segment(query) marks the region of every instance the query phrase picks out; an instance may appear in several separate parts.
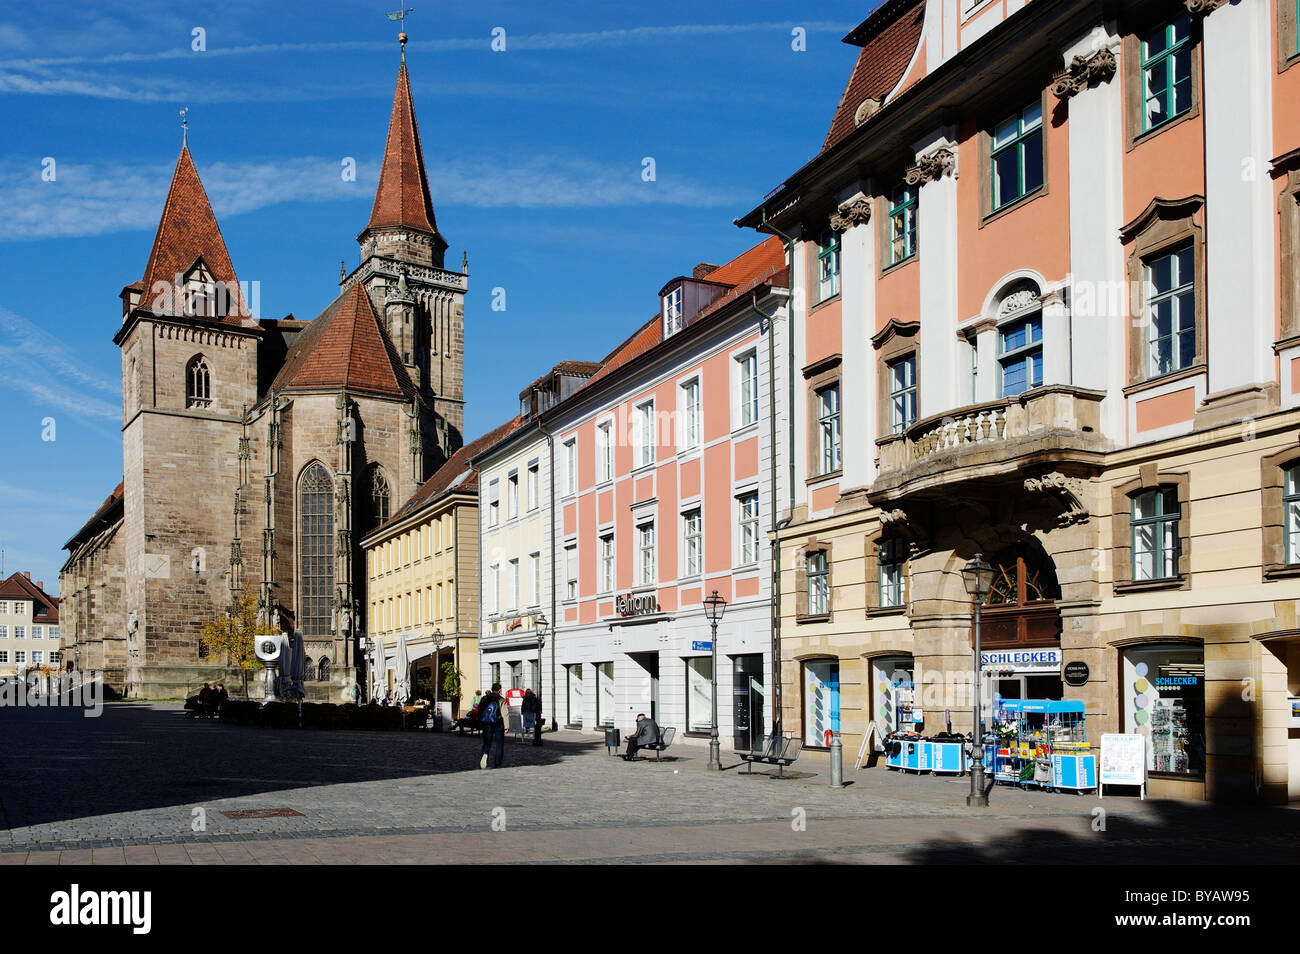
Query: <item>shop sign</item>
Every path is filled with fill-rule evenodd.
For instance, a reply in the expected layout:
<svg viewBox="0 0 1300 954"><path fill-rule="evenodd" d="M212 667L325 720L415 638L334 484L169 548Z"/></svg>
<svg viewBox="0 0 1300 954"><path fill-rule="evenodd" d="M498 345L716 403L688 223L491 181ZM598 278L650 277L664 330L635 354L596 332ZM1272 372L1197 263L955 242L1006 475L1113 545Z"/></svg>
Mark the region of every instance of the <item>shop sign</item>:
<svg viewBox="0 0 1300 954"><path fill-rule="evenodd" d="M655 594L629 594L615 597L615 609L618 615L626 617L644 615L649 615L660 612Z"/></svg>
<svg viewBox="0 0 1300 954"><path fill-rule="evenodd" d="M1073 687L1081 687L1088 683L1090 676L1090 670L1087 663L1080 661L1073 661L1064 665L1063 676L1065 683Z"/></svg>
<svg viewBox="0 0 1300 954"><path fill-rule="evenodd" d="M1033 650L1006 650L981 652L981 667L998 668L1005 668L1013 670L1059 670L1062 661L1060 649L1037 649Z"/></svg>

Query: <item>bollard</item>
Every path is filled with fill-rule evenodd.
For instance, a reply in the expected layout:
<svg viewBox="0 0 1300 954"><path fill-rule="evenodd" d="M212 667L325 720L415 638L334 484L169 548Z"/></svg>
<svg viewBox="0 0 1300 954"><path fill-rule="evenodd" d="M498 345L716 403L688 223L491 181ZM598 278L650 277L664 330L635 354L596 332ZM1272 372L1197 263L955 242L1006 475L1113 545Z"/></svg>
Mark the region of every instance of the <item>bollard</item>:
<svg viewBox="0 0 1300 954"><path fill-rule="evenodd" d="M832 789L843 789L842 774L842 741L836 736L831 739L829 747L830 753L830 784Z"/></svg>

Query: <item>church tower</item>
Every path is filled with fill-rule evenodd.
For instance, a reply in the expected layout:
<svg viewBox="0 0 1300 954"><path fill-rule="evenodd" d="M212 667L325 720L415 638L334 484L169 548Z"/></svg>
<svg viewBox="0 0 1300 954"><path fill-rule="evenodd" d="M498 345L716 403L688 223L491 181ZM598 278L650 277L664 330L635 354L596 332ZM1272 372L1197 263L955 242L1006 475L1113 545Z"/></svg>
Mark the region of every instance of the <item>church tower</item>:
<svg viewBox="0 0 1300 954"><path fill-rule="evenodd" d="M405 59L405 37L403 33L401 59L379 181L369 221L358 237L362 262L352 274L343 276L340 285L361 282L382 320L398 354L419 392L423 422L421 430L423 473L416 475L421 482L463 444L463 316L468 277L464 271L447 270L443 263L448 244L436 225Z"/></svg>

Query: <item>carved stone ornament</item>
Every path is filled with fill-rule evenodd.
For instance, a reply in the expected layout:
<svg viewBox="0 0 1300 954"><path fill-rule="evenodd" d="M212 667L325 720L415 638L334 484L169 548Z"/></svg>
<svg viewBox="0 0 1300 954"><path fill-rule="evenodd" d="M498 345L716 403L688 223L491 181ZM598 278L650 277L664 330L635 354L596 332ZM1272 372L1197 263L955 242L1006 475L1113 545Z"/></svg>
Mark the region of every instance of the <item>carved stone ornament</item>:
<svg viewBox="0 0 1300 954"><path fill-rule="evenodd" d="M880 101L874 98L868 97L861 102L855 111L854 120L855 127L860 126L878 111L881 105Z"/></svg>
<svg viewBox="0 0 1300 954"><path fill-rule="evenodd" d="M1079 478L1067 476L1058 472L1051 472L1036 478L1025 478L1024 485L1026 491L1052 493L1058 497L1064 506L1064 510L1058 516L1058 522L1061 527L1088 522L1090 515L1084 501L1085 491L1085 481Z"/></svg>
<svg viewBox="0 0 1300 954"><path fill-rule="evenodd" d="M905 182L911 186L917 186L927 182L938 180L946 173L955 171L955 152L945 147L940 147L927 154L918 157L916 164L908 169L905 174Z"/></svg>
<svg viewBox="0 0 1300 954"><path fill-rule="evenodd" d="M870 220L871 212L871 204L868 198L857 198L841 204L836 212L830 217L830 228L836 232L843 232L855 226L867 224Z"/></svg>
<svg viewBox="0 0 1300 954"><path fill-rule="evenodd" d="M1066 99L1086 89L1093 82L1109 82L1117 72L1117 63L1114 53L1108 49L1100 49L1087 56L1074 56L1064 74L1052 84L1052 93L1059 98Z"/></svg>
<svg viewBox="0 0 1300 954"><path fill-rule="evenodd" d="M1184 5L1190 14L1194 16L1205 16L1222 6L1226 4L1229 0L1184 0Z"/></svg>
<svg viewBox="0 0 1300 954"><path fill-rule="evenodd" d="M896 509L892 510L881 510L879 517L882 526L889 527L895 527L907 524L909 519L905 511L901 509Z"/></svg>

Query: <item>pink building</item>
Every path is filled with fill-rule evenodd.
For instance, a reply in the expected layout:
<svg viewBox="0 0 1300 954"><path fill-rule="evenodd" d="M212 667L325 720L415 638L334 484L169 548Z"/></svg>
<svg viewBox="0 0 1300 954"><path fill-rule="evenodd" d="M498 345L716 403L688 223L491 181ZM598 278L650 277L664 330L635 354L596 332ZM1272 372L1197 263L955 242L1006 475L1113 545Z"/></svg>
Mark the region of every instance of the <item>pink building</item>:
<svg viewBox="0 0 1300 954"><path fill-rule="evenodd" d="M783 397L768 388L773 367L780 392L784 378L787 281L782 244L771 238L721 267L704 264L662 286L657 314L610 354L588 383L539 419L542 427L555 436L557 525L554 539L557 599L554 651L559 722L573 726L631 726L641 711L678 730L678 739L711 731L712 644L701 601L715 591L728 603L718 631L718 725L725 743L769 730L773 709L768 694L771 653L769 532L772 528L771 494L786 478L772 463L772 433L783 433Z"/></svg>

